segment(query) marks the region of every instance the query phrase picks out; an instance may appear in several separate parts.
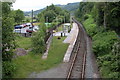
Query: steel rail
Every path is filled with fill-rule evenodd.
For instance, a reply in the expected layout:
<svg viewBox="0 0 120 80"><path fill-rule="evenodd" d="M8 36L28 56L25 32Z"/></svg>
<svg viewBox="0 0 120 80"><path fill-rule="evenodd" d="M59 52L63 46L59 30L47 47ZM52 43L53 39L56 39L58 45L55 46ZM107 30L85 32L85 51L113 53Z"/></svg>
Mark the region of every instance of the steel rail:
<svg viewBox="0 0 120 80"><path fill-rule="evenodd" d="M81 44L82 42L83 39L84 41L84 46L83 53L83 57L82 64L79 66L82 66L81 75L80 73L80 78L83 79L85 78L85 73L86 61L87 49L86 45L87 46L86 40L87 38L86 39L87 36L85 32L84 26L83 28L81 25L77 20L73 19L74 22L77 23L79 31L75 45L76 45L78 46L74 46L74 49L77 51L72 50L74 51L73 54L74 52L74 56L70 67L69 70L67 77L67 80L71 79L71 75L74 67L75 66L75 62L77 59L77 55L79 54L79 50L81 47L79 46L83 44Z"/></svg>

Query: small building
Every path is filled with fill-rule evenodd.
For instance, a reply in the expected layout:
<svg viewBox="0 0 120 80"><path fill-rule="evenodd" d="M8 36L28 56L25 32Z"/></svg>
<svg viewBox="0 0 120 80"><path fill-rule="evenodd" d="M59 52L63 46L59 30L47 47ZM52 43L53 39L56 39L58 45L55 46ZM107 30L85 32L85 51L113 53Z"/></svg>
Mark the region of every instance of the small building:
<svg viewBox="0 0 120 80"><path fill-rule="evenodd" d="M71 24L70 23L66 23L64 24L63 25L63 32L65 32L69 33L69 31L71 28Z"/></svg>

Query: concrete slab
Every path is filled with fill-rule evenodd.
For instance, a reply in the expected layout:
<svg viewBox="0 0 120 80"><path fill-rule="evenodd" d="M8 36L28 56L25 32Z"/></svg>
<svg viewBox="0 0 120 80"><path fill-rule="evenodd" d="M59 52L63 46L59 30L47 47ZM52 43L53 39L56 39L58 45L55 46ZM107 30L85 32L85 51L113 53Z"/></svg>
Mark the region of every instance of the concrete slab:
<svg viewBox="0 0 120 80"><path fill-rule="evenodd" d="M46 43L47 43L47 49L44 54L43 53L42 59L47 59L48 53L50 46L50 45L52 41L53 36L51 35Z"/></svg>

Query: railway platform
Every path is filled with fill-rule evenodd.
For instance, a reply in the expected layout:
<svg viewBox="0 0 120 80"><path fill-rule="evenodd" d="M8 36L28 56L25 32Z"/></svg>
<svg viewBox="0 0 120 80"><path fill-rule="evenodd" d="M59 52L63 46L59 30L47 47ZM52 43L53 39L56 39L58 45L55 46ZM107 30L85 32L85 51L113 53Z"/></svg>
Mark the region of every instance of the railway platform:
<svg viewBox="0 0 120 80"><path fill-rule="evenodd" d="M67 50L64 56L63 61L64 62L69 62L72 51L76 41L78 34L79 30L78 29L78 25L75 23L73 23L73 26L70 33L67 37L63 42L64 43L69 43L68 49Z"/></svg>

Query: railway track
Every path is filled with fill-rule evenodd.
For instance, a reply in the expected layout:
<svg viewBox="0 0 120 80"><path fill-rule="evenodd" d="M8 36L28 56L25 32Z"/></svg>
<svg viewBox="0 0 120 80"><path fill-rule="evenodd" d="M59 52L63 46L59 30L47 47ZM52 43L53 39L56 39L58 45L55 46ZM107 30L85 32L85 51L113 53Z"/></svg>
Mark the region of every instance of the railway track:
<svg viewBox="0 0 120 80"><path fill-rule="evenodd" d="M87 50L87 46L86 42L87 44L86 40L87 36L86 32L84 28L77 20L73 19L73 23L74 21L78 26L79 31L76 42L74 48L72 52L72 56L71 61L72 59L71 63L71 67L70 65L69 71L67 76L67 80L76 79L76 78L79 79L84 79L85 77L85 73L86 59Z"/></svg>

